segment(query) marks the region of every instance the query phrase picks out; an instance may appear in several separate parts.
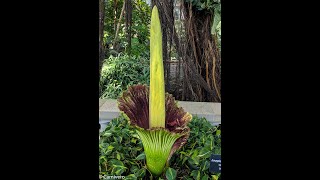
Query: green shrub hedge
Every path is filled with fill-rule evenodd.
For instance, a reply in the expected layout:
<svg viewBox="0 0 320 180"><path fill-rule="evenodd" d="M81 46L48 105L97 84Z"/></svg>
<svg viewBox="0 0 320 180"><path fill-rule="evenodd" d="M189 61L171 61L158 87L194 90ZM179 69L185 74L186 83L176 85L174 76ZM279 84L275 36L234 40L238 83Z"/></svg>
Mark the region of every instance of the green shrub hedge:
<svg viewBox="0 0 320 180"><path fill-rule="evenodd" d="M104 131L100 133L99 153L100 151L99 163L100 179L106 179L107 176L125 176L125 179L150 179L150 174L146 168L145 155L143 150L143 146L138 136L133 128L129 126L128 122L123 115L114 119L109 123ZM209 160L211 153L220 154L221 152L220 126L213 126L204 118L194 117L189 124L190 130L190 136L187 143L173 155L170 161L170 166L160 179L197 179L201 180L212 179L219 179L220 174L213 174L209 172Z"/></svg>
<svg viewBox="0 0 320 180"><path fill-rule="evenodd" d="M102 93L100 98L109 98L116 99L121 95L122 91L126 90L128 86L135 84L149 84L150 74L149 63L149 59L139 56L128 56L130 55L120 53L118 56L111 56L107 59L103 65L101 73L100 84Z"/></svg>

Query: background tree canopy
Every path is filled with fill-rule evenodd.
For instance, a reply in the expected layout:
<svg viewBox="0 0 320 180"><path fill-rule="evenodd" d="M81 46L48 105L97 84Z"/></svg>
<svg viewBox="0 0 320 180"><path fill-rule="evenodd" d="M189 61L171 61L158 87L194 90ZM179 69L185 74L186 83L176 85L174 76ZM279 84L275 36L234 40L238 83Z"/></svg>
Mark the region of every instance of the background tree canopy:
<svg viewBox="0 0 320 180"><path fill-rule="evenodd" d="M149 29L151 13L151 7L156 4L159 10L163 36L163 53L165 72L166 91L174 95L177 100L220 102L221 100L220 90L221 84L221 60L220 56L221 38L221 4L220 0L163 0L152 0L148 1L142 0L100 0L100 42L99 46L100 54L100 94L101 98L116 98L130 85L139 83L144 84L148 84L149 72Z"/></svg>

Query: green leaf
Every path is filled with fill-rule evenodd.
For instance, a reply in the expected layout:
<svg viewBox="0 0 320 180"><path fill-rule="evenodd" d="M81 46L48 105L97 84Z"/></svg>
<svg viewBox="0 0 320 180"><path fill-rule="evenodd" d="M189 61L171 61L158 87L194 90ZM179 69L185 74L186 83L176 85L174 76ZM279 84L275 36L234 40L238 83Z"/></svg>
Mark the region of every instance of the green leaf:
<svg viewBox="0 0 320 180"><path fill-rule="evenodd" d="M206 5L205 3L202 3L200 7L201 7L201 11L203 9L205 9Z"/></svg>
<svg viewBox="0 0 320 180"><path fill-rule="evenodd" d="M131 136L136 138L139 139L140 139L139 135L135 133L136 134L132 134Z"/></svg>
<svg viewBox="0 0 320 180"><path fill-rule="evenodd" d="M188 158L189 157L184 157L182 161L182 164L186 164L185 163Z"/></svg>
<svg viewBox="0 0 320 180"><path fill-rule="evenodd" d="M119 153L116 154L118 155L116 155L118 160L122 159L121 158Z"/></svg>
<svg viewBox="0 0 320 180"><path fill-rule="evenodd" d="M137 176L136 178L135 174L131 174L127 176L124 178L127 180L137 180Z"/></svg>
<svg viewBox="0 0 320 180"><path fill-rule="evenodd" d="M103 136L108 137L109 137L113 134L109 131L105 131L105 134L104 132Z"/></svg>
<svg viewBox="0 0 320 180"><path fill-rule="evenodd" d="M204 175L201 179L202 180L208 180L209 178L209 176L208 175Z"/></svg>
<svg viewBox="0 0 320 180"><path fill-rule="evenodd" d="M202 157L207 156L209 157L211 152L210 150L206 148L202 148L199 153L198 156L198 157Z"/></svg>
<svg viewBox="0 0 320 180"><path fill-rule="evenodd" d="M211 150L212 151L214 147L214 140L213 136L211 136L206 140L205 147Z"/></svg>
<svg viewBox="0 0 320 180"><path fill-rule="evenodd" d="M193 151L192 156L193 157L199 156L198 155L199 151L197 150L199 149L197 149Z"/></svg>
<svg viewBox="0 0 320 180"><path fill-rule="evenodd" d="M107 149L107 150L111 150L115 148L111 145L109 145Z"/></svg>
<svg viewBox="0 0 320 180"><path fill-rule="evenodd" d="M120 161L115 159L111 159L110 162L112 166L123 166L123 163Z"/></svg>
<svg viewBox="0 0 320 180"><path fill-rule="evenodd" d="M99 159L100 162L103 162L107 161L106 157L104 156L100 156Z"/></svg>
<svg viewBox="0 0 320 180"><path fill-rule="evenodd" d="M204 162L202 166L202 171L207 171L205 170L209 169L209 165L210 165L209 161L204 161Z"/></svg>
<svg viewBox="0 0 320 180"><path fill-rule="evenodd" d="M216 34L216 30L217 26L221 20L221 16L218 8L215 8L214 11L214 17L212 26L211 30L211 34L215 35Z"/></svg>
<svg viewBox="0 0 320 180"><path fill-rule="evenodd" d="M193 165L198 165L199 163L198 150L194 150L193 155L192 153L191 159L188 160L190 164L191 163Z"/></svg>
<svg viewBox="0 0 320 180"><path fill-rule="evenodd" d="M113 159L109 162L111 162L113 169L112 168L112 173L116 175L120 175L127 169L121 161L114 159Z"/></svg>
<svg viewBox="0 0 320 180"><path fill-rule="evenodd" d="M176 178L177 173L175 169L169 167L166 172L166 178L169 180L175 180Z"/></svg>
<svg viewBox="0 0 320 180"><path fill-rule="evenodd" d="M217 136L220 136L221 132L221 130L217 130L216 133Z"/></svg>
<svg viewBox="0 0 320 180"><path fill-rule="evenodd" d="M212 175L212 180L218 180L218 176L216 175Z"/></svg>
<svg viewBox="0 0 320 180"><path fill-rule="evenodd" d="M144 152L142 153L136 157L136 160L140 160L145 159L145 153Z"/></svg>
<svg viewBox="0 0 320 180"><path fill-rule="evenodd" d="M137 140L138 139L133 138L132 137L131 142L135 144Z"/></svg>
<svg viewBox="0 0 320 180"><path fill-rule="evenodd" d="M195 179L198 180L200 180L201 174L199 170L193 170L190 175Z"/></svg>
<svg viewBox="0 0 320 180"><path fill-rule="evenodd" d="M111 174L120 175L124 172L126 168L122 167L114 167L111 172Z"/></svg>
<svg viewBox="0 0 320 180"><path fill-rule="evenodd" d="M114 159L113 159L110 161L113 167L121 167L126 168L122 162L118 160Z"/></svg>
<svg viewBox="0 0 320 180"><path fill-rule="evenodd" d="M146 169L144 168L143 168L139 170L134 174L139 178L143 178L144 177L146 173Z"/></svg>
<svg viewBox="0 0 320 180"><path fill-rule="evenodd" d="M136 166L132 166L130 169L130 171L133 173L135 173L140 169Z"/></svg>

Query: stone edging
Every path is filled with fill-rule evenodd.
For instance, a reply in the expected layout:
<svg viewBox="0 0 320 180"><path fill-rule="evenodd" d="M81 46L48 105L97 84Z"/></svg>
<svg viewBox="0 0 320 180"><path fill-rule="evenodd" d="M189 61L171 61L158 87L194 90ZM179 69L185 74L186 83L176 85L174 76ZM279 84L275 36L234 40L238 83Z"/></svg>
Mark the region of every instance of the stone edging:
<svg viewBox="0 0 320 180"><path fill-rule="evenodd" d="M204 117L210 122L214 125L222 124L221 123L221 103L199 102L178 101L178 106L180 106L184 108L184 110L190 113L195 116L196 115L199 117ZM117 106L117 101L114 99L99 99L99 122L101 126L101 129L104 129L105 125L111 120L119 116L120 112Z"/></svg>

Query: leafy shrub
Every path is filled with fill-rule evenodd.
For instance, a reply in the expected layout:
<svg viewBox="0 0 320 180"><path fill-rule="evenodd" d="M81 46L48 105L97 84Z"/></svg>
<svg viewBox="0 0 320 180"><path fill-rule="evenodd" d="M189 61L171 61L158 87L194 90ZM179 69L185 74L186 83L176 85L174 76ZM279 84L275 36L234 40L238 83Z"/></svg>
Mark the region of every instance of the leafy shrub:
<svg viewBox="0 0 320 180"><path fill-rule="evenodd" d="M150 51L149 42L144 42L140 43L138 38L132 38L131 42L132 44L131 51L131 55L143 57L148 58L150 58Z"/></svg>
<svg viewBox="0 0 320 180"><path fill-rule="evenodd" d="M124 176L128 179L150 179L150 172L146 169L145 155L143 150L143 146L133 127L132 129L123 115L114 119L109 123L104 131L100 133L100 139L99 148L100 154L99 161L100 179L102 180L109 176ZM204 118L200 118L194 117L189 124L190 130L190 136L187 143L173 155L170 161L170 166L161 178L166 179L218 179L220 174L213 174L209 172L209 158L212 153L220 154L221 150L220 133L220 127L213 126Z"/></svg>
<svg viewBox="0 0 320 180"><path fill-rule="evenodd" d="M143 151L143 147L141 142L138 136L133 128L129 126L129 125L123 116L119 116L121 117L114 119L109 123L104 131L100 134L99 151L100 152L99 163L100 179L103 179L103 177L117 175L125 175L127 179L135 179L144 177L146 173L145 161L145 157Z"/></svg>
<svg viewBox="0 0 320 180"><path fill-rule="evenodd" d="M179 150L174 154L171 160L170 166L175 169L180 169L177 176L182 179L202 179L200 180L210 179L211 174L217 179L221 174L214 175L209 172L209 167L210 163L209 159L212 154L221 154L221 144L220 133L221 131L219 126L213 126L204 118L199 118L195 117L189 124L191 130L190 135L186 144Z"/></svg>
<svg viewBox="0 0 320 180"><path fill-rule="evenodd" d="M101 98L110 98L117 99L122 92L122 91L126 90L129 85L138 84L149 84L149 71L149 59L141 57L133 56L129 56L126 54L122 54L120 53L117 57L111 56L107 59L103 66L101 74L100 84L102 88L102 93Z"/></svg>

